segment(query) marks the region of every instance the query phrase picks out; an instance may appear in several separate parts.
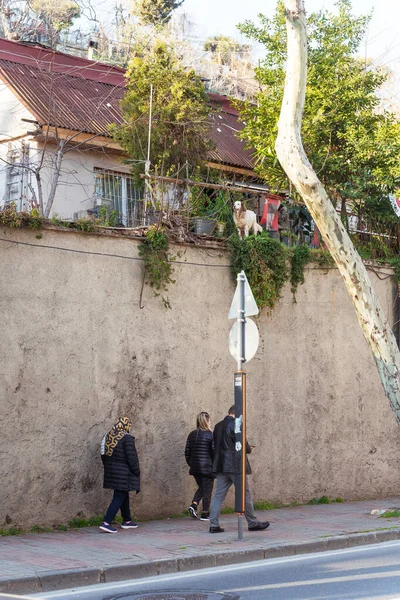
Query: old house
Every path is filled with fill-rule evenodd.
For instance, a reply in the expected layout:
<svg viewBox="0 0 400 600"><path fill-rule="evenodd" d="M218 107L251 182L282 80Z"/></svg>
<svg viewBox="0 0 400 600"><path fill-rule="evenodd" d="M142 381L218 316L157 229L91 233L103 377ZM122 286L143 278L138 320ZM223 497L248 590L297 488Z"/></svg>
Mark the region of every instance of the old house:
<svg viewBox="0 0 400 600"><path fill-rule="evenodd" d="M19 211L40 205L46 216L58 215L64 219L71 219L105 203L118 212L122 223L128 227L138 222L138 204L140 193L134 183L123 151L110 135L110 124L122 122L120 105L125 85L125 71L121 68L53 51L41 46L0 39L0 204L15 202ZM219 108L211 133L216 147L210 154L210 165L240 178L254 177L252 156L235 134L243 125L239 122L236 110L230 104L226 97L210 94L211 102Z"/></svg>

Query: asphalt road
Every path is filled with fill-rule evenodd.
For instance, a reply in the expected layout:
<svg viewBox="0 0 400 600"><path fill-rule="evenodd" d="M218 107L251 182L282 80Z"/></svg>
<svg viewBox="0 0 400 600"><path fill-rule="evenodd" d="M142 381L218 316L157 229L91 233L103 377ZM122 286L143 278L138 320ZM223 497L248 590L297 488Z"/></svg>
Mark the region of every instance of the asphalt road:
<svg viewBox="0 0 400 600"><path fill-rule="evenodd" d="M230 600L377 600L400 599L400 542L396 541L344 550L319 553L247 563L128 581L35 595L50 600Z"/></svg>

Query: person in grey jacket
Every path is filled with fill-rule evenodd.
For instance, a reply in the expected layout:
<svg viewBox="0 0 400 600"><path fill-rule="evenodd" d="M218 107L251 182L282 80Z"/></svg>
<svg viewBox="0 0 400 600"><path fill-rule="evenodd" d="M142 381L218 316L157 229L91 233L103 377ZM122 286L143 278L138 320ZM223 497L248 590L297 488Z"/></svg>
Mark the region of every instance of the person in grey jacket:
<svg viewBox="0 0 400 600"><path fill-rule="evenodd" d="M222 506L228 491L235 482L236 474L235 443L235 406L231 406L228 415L214 427L214 449L213 471L217 476L217 488L211 505L210 518L210 533L220 533L225 530L219 526L219 517ZM269 527L269 522L260 522L255 515L252 498L247 476L251 471L249 462L246 456L246 482L245 515L249 531L259 531L264 530ZM251 451L251 447L246 440L246 452L248 455Z"/></svg>
<svg viewBox="0 0 400 600"><path fill-rule="evenodd" d="M214 446L210 415L206 412L200 412L197 417L196 428L188 436L185 448L185 458L188 465L190 467L189 474L193 476L197 484L197 489L195 493L191 504L188 509L191 516L196 519L198 518L198 506L202 499L202 512L199 520L205 521L209 519L209 510L214 480L212 469Z"/></svg>
<svg viewBox="0 0 400 600"><path fill-rule="evenodd" d="M112 526L112 522L120 509L123 520L121 529L133 529L138 527L137 523L133 522L131 518L129 496L130 491L140 492L140 472L139 461L135 445L135 438L129 434L131 427L131 422L128 417L124 416L119 418L110 431L103 437L101 445L101 457L104 468L104 488L114 490L113 499L100 526L100 530L110 533L118 533L117 529Z"/></svg>

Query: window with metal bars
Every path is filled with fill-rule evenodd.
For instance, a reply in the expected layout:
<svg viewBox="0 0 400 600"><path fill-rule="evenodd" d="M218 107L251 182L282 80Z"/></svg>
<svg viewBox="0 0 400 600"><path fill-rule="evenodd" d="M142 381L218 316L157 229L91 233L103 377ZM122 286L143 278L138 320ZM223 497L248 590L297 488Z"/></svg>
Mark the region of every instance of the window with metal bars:
<svg viewBox="0 0 400 600"><path fill-rule="evenodd" d="M125 173L107 169L103 169L94 167L95 191L96 205L106 205L112 210L117 211L120 220L122 224L128 227L132 227L144 224L145 212L143 193L138 187L132 177Z"/></svg>
<svg viewBox="0 0 400 600"><path fill-rule="evenodd" d="M30 208L31 203L35 201L35 197L31 182L32 175L29 166L29 145L23 141L19 146L11 143L8 144L6 181L6 186L4 200L6 204L14 203L18 211L26 210Z"/></svg>

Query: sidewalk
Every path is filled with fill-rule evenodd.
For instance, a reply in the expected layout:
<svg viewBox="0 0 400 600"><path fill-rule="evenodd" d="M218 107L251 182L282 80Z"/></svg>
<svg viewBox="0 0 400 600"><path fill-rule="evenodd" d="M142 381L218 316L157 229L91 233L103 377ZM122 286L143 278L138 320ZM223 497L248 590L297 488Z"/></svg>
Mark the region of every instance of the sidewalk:
<svg viewBox="0 0 400 600"><path fill-rule="evenodd" d="M237 515L222 515L220 523L225 529L225 533L212 535L208 531L208 522L202 522L189 518L168 519L140 523L137 530L121 530L116 534L103 533L97 528L87 528L73 531L0 537L0 592L26 594L65 588L155 575L296 554L343 548L351 546L400 539L400 519L383 519L369 514L371 510L400 507L400 497L387 500L354 502L339 504L305 506L272 510L257 513L260 520L269 520L272 526L265 531L249 533L244 527L244 541L237 542Z"/></svg>

